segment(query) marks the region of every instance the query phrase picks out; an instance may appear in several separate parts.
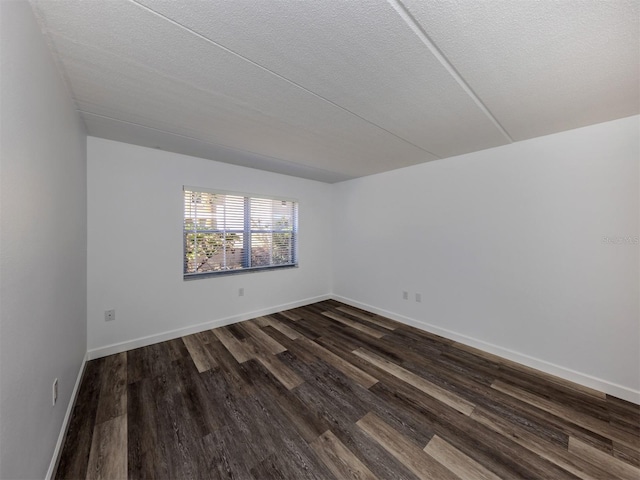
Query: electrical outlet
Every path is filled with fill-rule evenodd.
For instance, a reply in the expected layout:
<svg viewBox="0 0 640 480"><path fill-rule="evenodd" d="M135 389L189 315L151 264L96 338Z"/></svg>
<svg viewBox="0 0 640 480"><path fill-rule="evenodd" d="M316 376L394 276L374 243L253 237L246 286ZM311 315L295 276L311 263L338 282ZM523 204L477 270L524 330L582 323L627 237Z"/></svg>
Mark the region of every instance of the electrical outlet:
<svg viewBox="0 0 640 480"><path fill-rule="evenodd" d="M54 407L57 401L58 393L58 380L56 377L53 382L52 391L52 404Z"/></svg>
<svg viewBox="0 0 640 480"><path fill-rule="evenodd" d="M402 296L402 297L404 300L408 300L408 293L407 291L403 291Z"/></svg>
<svg viewBox="0 0 640 480"><path fill-rule="evenodd" d="M244 288L240 287L242 288L239 288L238 292L238 296L243 297L245 292L244 293Z"/></svg>
<svg viewBox="0 0 640 480"><path fill-rule="evenodd" d="M113 309L109 310L106 310L105 313L105 321L114 321L115 319L115 310Z"/></svg>
<svg viewBox="0 0 640 480"><path fill-rule="evenodd" d="M420 293L416 293L415 296L415 301L419 303L421 303L422 299L422 297Z"/></svg>

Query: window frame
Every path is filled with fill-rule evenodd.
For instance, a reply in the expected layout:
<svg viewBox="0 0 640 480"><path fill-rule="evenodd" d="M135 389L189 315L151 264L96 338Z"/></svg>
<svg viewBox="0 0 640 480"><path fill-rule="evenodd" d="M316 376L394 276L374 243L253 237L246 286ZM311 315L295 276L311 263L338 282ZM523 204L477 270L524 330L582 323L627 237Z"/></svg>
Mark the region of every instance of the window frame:
<svg viewBox="0 0 640 480"><path fill-rule="evenodd" d="M182 194L183 254L183 280L189 280L230 275L244 274L265 271L270 271L294 268L298 268L298 242L299 234L298 229L299 203L297 199L287 198L276 196L223 190L183 185ZM239 268L200 272L187 272L188 264L187 253L188 245L187 234L196 233L236 233L242 235L243 250L242 261L243 265L250 265ZM242 230L237 229L217 229L208 231L186 230L187 213L186 208L186 192L203 193L209 194L242 197L244 209ZM252 247L252 234L265 234L270 235L270 244L273 245L273 235L280 232L286 232L291 234L291 241L290 250L291 262L284 264L275 264L251 266ZM291 230L281 230L274 228L260 229L252 228L251 221L251 203L253 199L263 201L278 201L292 203Z"/></svg>

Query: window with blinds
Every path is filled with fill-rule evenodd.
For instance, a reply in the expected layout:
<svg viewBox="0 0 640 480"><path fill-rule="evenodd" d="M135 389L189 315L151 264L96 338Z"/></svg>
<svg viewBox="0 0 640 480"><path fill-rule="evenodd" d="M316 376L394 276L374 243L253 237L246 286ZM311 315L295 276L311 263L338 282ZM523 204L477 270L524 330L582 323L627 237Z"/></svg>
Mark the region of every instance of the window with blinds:
<svg viewBox="0 0 640 480"><path fill-rule="evenodd" d="M271 198L256 197L237 193L218 192L188 187L184 187L184 277L229 273L250 270L265 269L297 266L297 215L298 205L295 201Z"/></svg>

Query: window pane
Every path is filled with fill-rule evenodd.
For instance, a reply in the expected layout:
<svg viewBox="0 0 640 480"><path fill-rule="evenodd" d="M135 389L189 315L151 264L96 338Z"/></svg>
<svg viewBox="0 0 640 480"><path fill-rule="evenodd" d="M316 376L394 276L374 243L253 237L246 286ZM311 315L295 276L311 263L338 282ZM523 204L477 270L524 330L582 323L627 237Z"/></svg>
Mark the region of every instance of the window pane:
<svg viewBox="0 0 640 480"><path fill-rule="evenodd" d="M292 263L292 235L289 231L284 233L273 233L272 260L274 264L283 264Z"/></svg>
<svg viewBox="0 0 640 480"><path fill-rule="evenodd" d="M266 233L251 233L251 265L254 267L267 266L271 264L271 235Z"/></svg>
<svg viewBox="0 0 640 480"><path fill-rule="evenodd" d="M199 273L242 268L243 249L242 248L242 234L238 233L185 233L185 273Z"/></svg>
<svg viewBox="0 0 640 480"><path fill-rule="evenodd" d="M184 273L191 274L222 272L232 270L296 264L297 205L295 202L251 197L244 195L197 191L184 189Z"/></svg>

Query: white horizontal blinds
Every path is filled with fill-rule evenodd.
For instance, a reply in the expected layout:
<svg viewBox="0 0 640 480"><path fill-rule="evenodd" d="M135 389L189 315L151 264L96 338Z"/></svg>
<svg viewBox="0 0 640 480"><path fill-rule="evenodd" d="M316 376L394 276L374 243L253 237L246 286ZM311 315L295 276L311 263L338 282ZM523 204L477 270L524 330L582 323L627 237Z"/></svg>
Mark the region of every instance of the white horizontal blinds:
<svg viewBox="0 0 640 480"><path fill-rule="evenodd" d="M263 266L295 264L294 240L296 227L295 202L290 201L259 198L250 198L251 232L251 265L255 267Z"/></svg>
<svg viewBox="0 0 640 480"><path fill-rule="evenodd" d="M184 190L184 245L185 251L184 272L188 274L220 271L243 268L242 252L244 233L244 198L240 196L234 196L188 190Z"/></svg>
<svg viewBox="0 0 640 480"><path fill-rule="evenodd" d="M244 241L244 197L235 195L217 194L218 202L218 211L216 216L218 223L218 231L224 236L225 246L221 255L213 261L212 266L214 271L244 269L243 255Z"/></svg>
<svg viewBox="0 0 640 480"><path fill-rule="evenodd" d="M205 263L207 258L206 253L209 238L206 232L207 229L213 228L213 222L212 213L215 209L212 203L212 196L198 192L185 191L185 222L184 226L185 238L185 270L188 272L195 272Z"/></svg>
<svg viewBox="0 0 640 480"><path fill-rule="evenodd" d="M296 264L297 203L292 201L250 197L242 194L218 193L207 191L198 191L184 187L184 274L212 273L233 270Z"/></svg>

